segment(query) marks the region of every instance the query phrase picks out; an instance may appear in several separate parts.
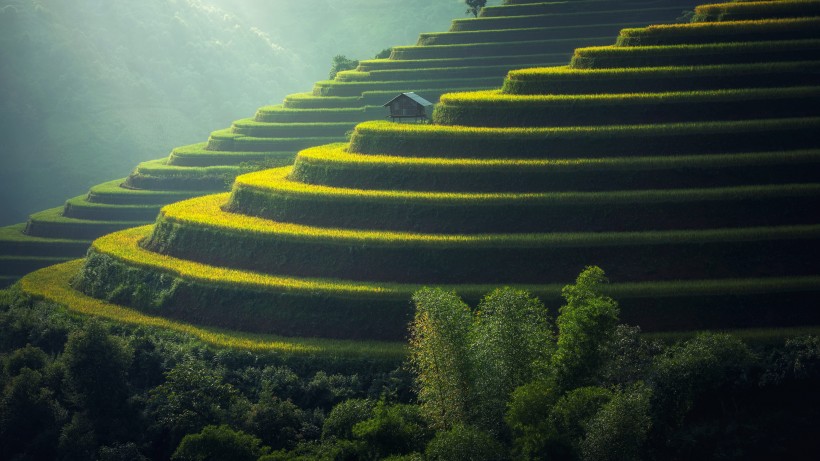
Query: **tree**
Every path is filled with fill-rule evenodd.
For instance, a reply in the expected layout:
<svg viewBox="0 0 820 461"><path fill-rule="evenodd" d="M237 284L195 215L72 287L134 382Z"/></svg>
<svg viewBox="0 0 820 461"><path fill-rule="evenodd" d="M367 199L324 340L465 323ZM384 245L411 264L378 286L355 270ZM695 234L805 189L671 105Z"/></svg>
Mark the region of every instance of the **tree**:
<svg viewBox="0 0 820 461"><path fill-rule="evenodd" d="M470 346L472 367L476 371L473 386L477 399L475 421L484 429L498 435L504 430L503 417L511 394L516 388L537 378L545 377L555 345L547 310L541 301L525 291L502 287L486 295L479 305L472 329Z"/></svg>
<svg viewBox="0 0 820 461"><path fill-rule="evenodd" d="M325 420L322 431L322 439L326 440L334 438L343 439L349 439L353 437L352 429L358 423L370 419L373 415L374 401L365 399L350 399L336 405L332 410Z"/></svg>
<svg viewBox="0 0 820 461"><path fill-rule="evenodd" d="M453 292L435 288L423 288L412 295L416 310L414 320L410 327L410 347L411 363L415 370L418 389L418 395L423 411L438 428L445 429L466 421L471 403L469 351L469 337L472 320L472 314L469 307Z"/></svg>
<svg viewBox="0 0 820 461"><path fill-rule="evenodd" d="M559 330L557 349L553 357L552 364L558 386L565 390L586 385L595 384L606 358L610 340L614 335L618 320L619 310L616 302L611 298L601 293L601 286L607 282L603 270L594 266L589 266L578 277L575 284L564 287L561 294L567 302L561 309L556 322Z"/></svg>
<svg viewBox="0 0 820 461"><path fill-rule="evenodd" d="M88 418L94 426L96 434L104 442L112 441L112 433L122 428L119 423L112 424L112 422L126 419L130 416L125 411L128 405L127 399L130 394L127 378L127 374L130 367L133 353L124 341L109 335L100 322L90 321L84 329L72 332L69 336L62 359L66 368L68 385L75 404L88 412Z"/></svg>
<svg viewBox="0 0 820 461"><path fill-rule="evenodd" d="M343 55L335 55L332 60L332 65L329 74L329 79L334 79L337 73L341 71L350 70L355 69L358 65L360 61L350 59Z"/></svg>
<svg viewBox="0 0 820 461"><path fill-rule="evenodd" d="M218 426L208 425L200 433L186 435L182 440L172 456L171 460L188 461L217 461L221 460L244 461L256 461L260 456L265 455L269 451L267 447L262 447L259 439L243 432L232 430L229 426L223 425Z"/></svg>
<svg viewBox="0 0 820 461"><path fill-rule="evenodd" d="M431 442L427 446L425 454L428 461L494 461L506 459L504 447L490 434L474 427L461 425L457 425L447 431L438 432Z"/></svg>
<svg viewBox="0 0 820 461"><path fill-rule="evenodd" d="M467 3L468 8L465 13L468 14L473 14L476 18L480 11L486 4L486 0L465 0L466 5Z"/></svg>
<svg viewBox="0 0 820 461"><path fill-rule="evenodd" d="M650 401L652 393L651 388L640 382L623 391L615 393L610 401L604 405L588 424L586 435L581 445L582 459L590 461L627 461L643 459L642 455L652 422L650 415Z"/></svg>
<svg viewBox="0 0 820 461"><path fill-rule="evenodd" d="M262 442L274 449L289 449L294 447L297 441L297 436L301 427L304 416L302 410L289 400L283 401L269 392L265 392L257 403L252 406L246 416L246 427L252 432L261 438Z"/></svg>
<svg viewBox="0 0 820 461"><path fill-rule="evenodd" d="M431 434L421 413L420 409L417 405L397 404L388 405L384 400L380 400L373 409L373 417L354 425L352 431L354 437L366 443L372 459L381 459L390 455L399 455L422 451Z"/></svg>

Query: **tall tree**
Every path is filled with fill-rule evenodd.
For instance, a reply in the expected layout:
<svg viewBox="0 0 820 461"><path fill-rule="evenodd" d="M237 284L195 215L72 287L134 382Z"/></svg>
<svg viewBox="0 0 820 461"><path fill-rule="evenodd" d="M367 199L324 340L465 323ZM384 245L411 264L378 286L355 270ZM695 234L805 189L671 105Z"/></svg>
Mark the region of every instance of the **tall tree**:
<svg viewBox="0 0 820 461"><path fill-rule="evenodd" d="M438 428L446 429L466 420L471 401L469 351L469 336L472 319L472 314L468 306L453 292L435 288L425 288L415 293L413 298L416 308L415 317L410 329L410 339L411 361L416 372L416 378L422 409Z"/></svg>

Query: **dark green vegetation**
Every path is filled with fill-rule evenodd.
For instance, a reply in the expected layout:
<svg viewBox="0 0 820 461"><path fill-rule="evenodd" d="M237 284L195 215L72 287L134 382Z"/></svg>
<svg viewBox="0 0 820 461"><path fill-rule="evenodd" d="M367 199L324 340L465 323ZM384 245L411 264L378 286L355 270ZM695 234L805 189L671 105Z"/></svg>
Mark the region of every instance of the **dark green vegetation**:
<svg viewBox="0 0 820 461"><path fill-rule="evenodd" d="M489 7L493 14L453 21L450 32L423 34L416 45L393 47L387 56L359 61L357 69L339 72L333 80L317 82L312 92L287 95L282 104L260 107L254 117L237 120L229 129L213 131L208 141L174 148L167 158L141 162L127 178L92 187L88 195L69 199L63 208L32 214L26 232L19 236L19 227L6 229L14 242L22 241L46 255L49 247L40 245L44 239L78 239L87 241L105 233L153 220L160 205L197 195L224 190L238 173L290 164L298 150L344 139L359 121L384 119L382 104L400 92L414 91L432 101L449 91L497 88L510 69L565 63L575 47L609 43L620 28L675 19L683 8L692 8L693 0L640 1L625 3L594 1L533 4L530 11L514 4ZM326 0L315 0L301 7L294 2L245 2L241 5L225 2L224 8L235 12L237 21L246 21L260 28L258 39L265 43L299 43L307 47L321 47L321 76L336 53L355 58L374 55L378 48L366 53L351 48L355 43L390 44L378 37L389 32L394 39L406 39L446 18L461 14L463 4L434 0L406 2L411 14L388 0L339 3ZM323 11L270 31L258 23L262 13L271 17L304 15L305 7ZM306 67L297 61L263 73L279 81L282 75L303 81L293 70ZM229 74L257 66L240 64L226 66L205 51L202 60ZM124 149L116 143L102 153L89 149L89 161L104 162ZM225 90L214 89L206 96L188 95L209 105L222 100L234 101L238 97L221 95ZM180 84L166 99L174 101L192 91ZM29 263L9 265L18 269L7 275L21 275L36 266ZM366 27L352 22L351 15L358 12L363 17L374 17ZM170 135L177 123L160 123L158 129ZM115 131L98 122L87 124L107 133ZM157 152L157 148L143 148L135 158L146 159L145 153ZM222 110L222 117L239 116L235 111ZM150 68L178 68L172 62ZM225 120L216 122L201 122L201 126L217 126ZM119 143L123 138L111 135L110 142ZM43 162L35 162L40 175ZM39 138L34 132L24 139ZM232 91L241 84L228 84ZM272 91L265 81L265 93ZM0 248L7 246L0 236ZM86 129L76 131L85 137ZM441 14L448 7L455 11ZM82 256L82 249L71 255ZM55 72L72 75L69 71Z"/></svg>
<svg viewBox="0 0 820 461"><path fill-rule="evenodd" d="M0 452L2 459L166 460L239 459L244 460L492 460L525 459L599 460L770 459L775 456L809 460L820 451L814 432L820 417L816 389L820 382L820 342L816 336L796 336L771 330L747 343L726 334L687 335L679 341L642 335L639 328L619 324L619 304L604 294L607 282L599 268L588 268L562 292L565 305L556 311L525 291L506 288L493 290L470 308L454 293L440 288L419 290L413 297L416 308L410 332L411 355L405 363L297 355L209 346L190 337L146 326L135 327L72 314L59 305L34 300L15 289L0 292Z"/></svg>
<svg viewBox="0 0 820 461"><path fill-rule="evenodd" d="M818 252L818 139L820 111L814 61L795 52L796 60L767 61L771 51L820 43L820 31L810 20L786 14L820 14L820 1L792 9L749 3L745 12L780 10L776 19L700 22L626 30L625 36L674 37L685 50L686 65L595 66L595 56L619 57L607 48L579 49L576 55L587 58L584 65L511 70L501 90L445 94L434 112L434 124L400 124L374 120L358 124L349 143L305 149L293 165L238 176L230 193L193 199L164 207L153 228L106 236L95 244L74 287L92 297L180 320L247 331L351 339L401 339L409 316L406 297L422 285L446 284L471 303L498 284L516 285L552 302L559 289L589 262L608 267L614 283L606 289L620 300L624 320L650 331L817 325L820 321L816 305L820 266L810 255ZM698 54L729 56L740 47L745 58L696 65ZM669 45L641 46L640 57L674 56ZM725 45L716 30L745 31L737 47ZM772 40L785 24L809 38ZM353 83L333 81L327 88ZM611 50L632 48L618 43Z"/></svg>

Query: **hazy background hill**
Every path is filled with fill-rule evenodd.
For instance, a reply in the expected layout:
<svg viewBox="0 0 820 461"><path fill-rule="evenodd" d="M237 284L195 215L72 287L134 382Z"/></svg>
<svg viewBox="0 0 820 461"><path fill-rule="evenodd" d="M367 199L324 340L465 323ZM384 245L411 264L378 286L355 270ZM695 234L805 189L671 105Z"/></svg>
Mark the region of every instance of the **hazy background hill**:
<svg viewBox="0 0 820 461"><path fill-rule="evenodd" d="M165 156L175 146L206 140L210 131L228 126L233 119L251 116L259 105L279 102L287 93L309 91L314 80L326 79L332 56L342 53L353 59L365 59L392 45L414 43L419 32L446 30L452 18L464 16L465 7L462 0L299 0L145 0L141 2L1 0L0 5L0 191L0 225L23 221L29 213L60 205L67 198L84 193L93 184L127 175L137 162Z"/></svg>

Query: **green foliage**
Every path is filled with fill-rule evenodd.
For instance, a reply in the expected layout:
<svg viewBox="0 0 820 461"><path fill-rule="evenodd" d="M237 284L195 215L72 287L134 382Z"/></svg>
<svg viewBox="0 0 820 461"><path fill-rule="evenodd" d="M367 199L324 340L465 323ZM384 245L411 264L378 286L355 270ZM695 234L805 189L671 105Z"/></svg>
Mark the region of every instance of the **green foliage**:
<svg viewBox="0 0 820 461"><path fill-rule="evenodd" d="M392 49L390 48L386 48L378 52L374 57L374 59L385 59L389 58L392 51Z"/></svg>
<svg viewBox="0 0 820 461"><path fill-rule="evenodd" d="M469 308L455 293L436 288L425 288L413 294L413 301L416 307L414 320L410 328L410 339L411 361L414 368L419 389L419 396L424 414L432 421L437 428L447 429L466 420L472 404L470 381L472 372L469 361L469 337L472 320L472 314Z"/></svg>
<svg viewBox="0 0 820 461"><path fill-rule="evenodd" d="M259 436L263 444L274 450L281 449L290 449L294 447L302 428L303 422L307 419L302 410L289 400L281 400L269 391L263 392L258 403L252 405L246 414L244 424L250 432Z"/></svg>
<svg viewBox="0 0 820 461"><path fill-rule="evenodd" d="M548 380L530 382L519 387L512 393L504 420L512 431L514 452L524 459L542 459L548 456L548 450L550 446L550 436L554 431L550 419L550 412L560 395L554 383Z"/></svg>
<svg viewBox="0 0 820 461"><path fill-rule="evenodd" d="M431 435L430 431L419 407L415 405L399 404L387 404L383 398L374 406L372 418L355 424L352 429L354 437L365 442L368 450L370 459L379 459L392 455L408 454L414 452L421 452L429 439Z"/></svg>
<svg viewBox="0 0 820 461"><path fill-rule="evenodd" d="M24 366L16 372L6 374L10 379L5 383L0 394L0 458L11 459L18 453L29 453L33 458L47 459L55 457L57 445L56 440L61 426L68 417L66 409L56 400L54 391L40 372ZM31 355L31 349L18 349L24 352L20 355Z"/></svg>
<svg viewBox="0 0 820 461"><path fill-rule="evenodd" d="M496 434L503 434L503 417L511 394L517 387L534 380L547 376L555 342L552 333L552 327L547 311L542 302L525 291L502 287L486 295L478 306L476 316L472 326L469 350L473 373L472 386L476 401L473 410L477 415L472 418L482 428Z"/></svg>
<svg viewBox="0 0 820 461"><path fill-rule="evenodd" d="M329 79L334 79L337 73L341 71L350 70L355 69L358 65L359 60L354 60L350 59L343 55L337 55L333 57L331 67L329 73Z"/></svg>
<svg viewBox="0 0 820 461"><path fill-rule="evenodd" d="M650 403L652 396L652 389L642 383L637 383L631 387L615 393L612 397L589 422L585 437L581 445L582 459L592 461L635 461L643 459L644 448L652 423L650 411Z"/></svg>
<svg viewBox="0 0 820 461"><path fill-rule="evenodd" d="M490 434L474 427L461 425L456 425L448 430L437 432L435 436L426 447L425 454L427 460L432 461L499 461L507 459L506 451L502 445Z"/></svg>
<svg viewBox="0 0 820 461"><path fill-rule="evenodd" d="M183 438L171 459L181 461L218 461L222 460L255 461L261 456L267 453L267 447L262 447L259 439L243 432L232 430L229 426L223 425L218 426L208 425L200 433L187 435Z"/></svg>
<svg viewBox="0 0 820 461"><path fill-rule="evenodd" d="M465 4L469 7L468 8L465 13L468 14L473 14L474 17L477 17L480 11L486 4L488 0L465 0Z"/></svg>
<svg viewBox="0 0 820 461"><path fill-rule="evenodd" d="M349 399L335 405L324 421L321 438L327 440L334 438L343 439L352 439L353 435L353 427L358 423L370 419L373 415L374 401L367 399Z"/></svg>
<svg viewBox="0 0 820 461"><path fill-rule="evenodd" d="M602 285L608 282L603 272L599 267L588 267L577 277L575 285L568 285L561 291L567 305L562 306L557 321L559 332L556 351L553 356L552 365L558 385L565 390L596 383L606 358L605 353L607 345L613 337L618 320L619 311L617 303L611 298L601 293Z"/></svg>

